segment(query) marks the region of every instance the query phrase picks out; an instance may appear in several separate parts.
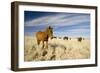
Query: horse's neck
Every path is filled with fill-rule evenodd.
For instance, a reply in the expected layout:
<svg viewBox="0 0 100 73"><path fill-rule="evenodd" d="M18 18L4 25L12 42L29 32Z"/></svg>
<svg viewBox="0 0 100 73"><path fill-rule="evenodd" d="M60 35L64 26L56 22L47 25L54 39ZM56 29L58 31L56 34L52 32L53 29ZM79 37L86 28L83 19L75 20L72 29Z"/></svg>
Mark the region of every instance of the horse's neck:
<svg viewBox="0 0 100 73"><path fill-rule="evenodd" d="M48 35L48 30L45 30L44 33Z"/></svg>

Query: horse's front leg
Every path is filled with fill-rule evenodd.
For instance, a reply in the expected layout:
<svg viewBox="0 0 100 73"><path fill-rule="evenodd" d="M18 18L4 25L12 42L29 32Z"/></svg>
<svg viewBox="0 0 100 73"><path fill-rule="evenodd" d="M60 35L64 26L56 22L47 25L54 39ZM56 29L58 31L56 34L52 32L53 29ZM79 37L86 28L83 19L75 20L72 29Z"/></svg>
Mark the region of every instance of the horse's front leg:
<svg viewBox="0 0 100 73"><path fill-rule="evenodd" d="M44 47L44 41L42 41L42 50Z"/></svg>
<svg viewBox="0 0 100 73"><path fill-rule="evenodd" d="M48 48L48 41L46 41L46 48Z"/></svg>

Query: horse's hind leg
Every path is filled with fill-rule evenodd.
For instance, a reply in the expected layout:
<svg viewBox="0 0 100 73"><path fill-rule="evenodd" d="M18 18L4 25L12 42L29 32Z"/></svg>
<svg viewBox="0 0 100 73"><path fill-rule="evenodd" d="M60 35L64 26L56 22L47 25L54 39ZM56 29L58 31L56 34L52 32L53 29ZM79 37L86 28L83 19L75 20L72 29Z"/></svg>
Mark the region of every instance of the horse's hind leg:
<svg viewBox="0 0 100 73"><path fill-rule="evenodd" d="M42 43L42 48L44 48L44 40Z"/></svg>
<svg viewBox="0 0 100 73"><path fill-rule="evenodd" d="M40 45L40 41L38 39L37 41L38 47Z"/></svg>

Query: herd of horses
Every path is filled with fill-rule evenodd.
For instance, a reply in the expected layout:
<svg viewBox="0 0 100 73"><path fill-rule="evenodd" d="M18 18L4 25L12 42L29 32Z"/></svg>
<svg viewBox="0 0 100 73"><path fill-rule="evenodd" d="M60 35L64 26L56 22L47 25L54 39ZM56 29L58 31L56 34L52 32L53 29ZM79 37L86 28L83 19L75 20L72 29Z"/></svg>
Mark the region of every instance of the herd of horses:
<svg viewBox="0 0 100 73"><path fill-rule="evenodd" d="M36 37L38 46L40 45L40 42L42 42L42 48L44 48L46 46L46 48L48 48L48 40L49 38L53 39L53 38L57 39L57 37L54 36L53 35L53 28L50 26L46 28L47 29L43 31L39 31L36 33ZM81 37L80 37L76 39L80 42L85 39ZM66 37L63 37L64 40L69 40L67 39L71 40L71 38L64 36ZM62 38L60 37L58 37L60 39ZM46 45L44 43L46 42Z"/></svg>

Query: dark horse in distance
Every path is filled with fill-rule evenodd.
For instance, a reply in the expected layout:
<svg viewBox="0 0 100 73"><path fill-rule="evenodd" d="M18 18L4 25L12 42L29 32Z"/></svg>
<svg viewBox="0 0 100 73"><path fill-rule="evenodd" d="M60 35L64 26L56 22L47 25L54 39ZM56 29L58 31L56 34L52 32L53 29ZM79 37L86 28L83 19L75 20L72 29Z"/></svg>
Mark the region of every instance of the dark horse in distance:
<svg viewBox="0 0 100 73"><path fill-rule="evenodd" d="M44 42L46 42L46 47L47 49L48 47L48 39L51 38L52 40L53 36L53 28L49 26L48 29L47 27L45 31L39 31L36 33L36 37L38 46L40 45L40 42L42 42L42 48L44 48L45 46Z"/></svg>

